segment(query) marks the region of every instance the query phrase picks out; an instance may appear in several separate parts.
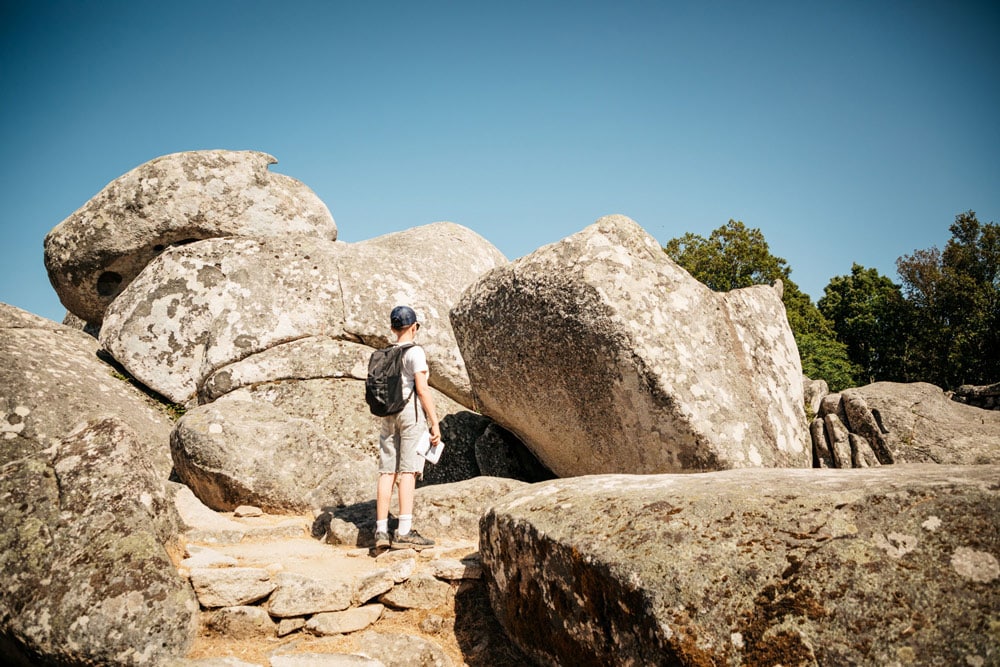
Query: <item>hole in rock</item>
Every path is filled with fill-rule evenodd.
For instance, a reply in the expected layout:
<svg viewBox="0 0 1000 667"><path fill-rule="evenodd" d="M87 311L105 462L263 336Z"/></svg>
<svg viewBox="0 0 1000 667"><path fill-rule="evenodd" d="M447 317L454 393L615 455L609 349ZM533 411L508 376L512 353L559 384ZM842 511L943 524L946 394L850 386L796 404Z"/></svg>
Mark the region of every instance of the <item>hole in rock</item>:
<svg viewBox="0 0 1000 667"><path fill-rule="evenodd" d="M123 281L122 275L112 271L106 271L100 275L97 281L97 291L100 296L107 297L114 295L117 291Z"/></svg>

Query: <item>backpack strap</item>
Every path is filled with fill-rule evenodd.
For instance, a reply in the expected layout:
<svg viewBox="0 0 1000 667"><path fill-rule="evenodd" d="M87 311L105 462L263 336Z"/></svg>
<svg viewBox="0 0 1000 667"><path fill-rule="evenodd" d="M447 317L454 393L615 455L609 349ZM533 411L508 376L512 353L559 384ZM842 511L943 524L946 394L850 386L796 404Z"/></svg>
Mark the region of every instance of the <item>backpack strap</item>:
<svg viewBox="0 0 1000 667"><path fill-rule="evenodd" d="M412 389L410 398L413 399L415 414L415 422L419 421L419 399L416 393L415 375L414 378L414 384ZM402 364L406 354L409 349L418 345L414 342L408 342L400 345L400 347L405 348L401 354L401 359L400 363Z"/></svg>

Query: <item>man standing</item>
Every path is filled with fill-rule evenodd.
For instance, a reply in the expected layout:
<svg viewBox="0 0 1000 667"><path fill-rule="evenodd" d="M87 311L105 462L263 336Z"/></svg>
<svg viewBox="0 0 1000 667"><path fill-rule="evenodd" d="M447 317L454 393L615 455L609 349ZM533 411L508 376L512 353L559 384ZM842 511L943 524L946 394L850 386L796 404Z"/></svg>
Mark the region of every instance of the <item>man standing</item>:
<svg viewBox="0 0 1000 667"><path fill-rule="evenodd" d="M396 338L395 346L408 346L403 354L401 377L404 397L409 395L404 408L399 412L381 418L379 468L377 491L375 549L390 547L421 549L433 545L434 541L420 535L412 526L416 477L422 470L423 462L416 450L419 441L429 429L431 446L436 445L441 439L438 417L428 383L429 370L424 349L414 343L420 326L415 311L408 306L397 306L390 313L390 326ZM393 485L398 486L399 512L398 527L391 539L388 532L388 515ZM425 418L419 414L417 400Z"/></svg>

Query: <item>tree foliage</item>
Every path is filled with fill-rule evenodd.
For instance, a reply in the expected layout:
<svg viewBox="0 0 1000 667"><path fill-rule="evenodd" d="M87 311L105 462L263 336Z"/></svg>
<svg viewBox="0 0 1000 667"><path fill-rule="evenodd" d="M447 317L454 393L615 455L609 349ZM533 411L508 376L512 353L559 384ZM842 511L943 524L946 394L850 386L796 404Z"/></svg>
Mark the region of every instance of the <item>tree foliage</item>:
<svg viewBox="0 0 1000 667"><path fill-rule="evenodd" d="M860 379L867 384L877 380L906 381L905 361L908 347L907 333L911 310L903 296L900 287L874 269L868 269L856 263L852 267L850 275L834 277L824 289L824 295L818 302L818 308L832 324L838 339L846 345L849 358L859 367Z"/></svg>
<svg viewBox="0 0 1000 667"><path fill-rule="evenodd" d="M857 370L848 358L846 346L838 341L829 321L790 278L791 270L784 259L772 254L761 230L747 228L743 222L730 220L727 224L712 231L708 239L690 232L669 241L663 249L671 258L700 281L715 291L727 291L759 284L770 284L779 279L783 282L783 299L790 327L798 347L804 373L811 377L824 379L834 391L854 385Z"/></svg>
<svg viewBox="0 0 1000 667"><path fill-rule="evenodd" d="M896 264L902 283L902 292L910 307L909 347L905 360L906 372L910 379L920 379L947 388L955 388L961 384L985 384L1000 381L1000 227L995 223L980 224L973 210L957 215L949 230L952 236L942 252L935 247L899 257Z"/></svg>

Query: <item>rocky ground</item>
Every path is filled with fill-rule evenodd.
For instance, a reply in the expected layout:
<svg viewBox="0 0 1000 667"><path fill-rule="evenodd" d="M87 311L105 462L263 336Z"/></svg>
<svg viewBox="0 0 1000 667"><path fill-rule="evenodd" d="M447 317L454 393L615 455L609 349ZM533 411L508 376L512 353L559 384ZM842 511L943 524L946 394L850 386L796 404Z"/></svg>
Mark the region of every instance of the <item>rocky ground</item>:
<svg viewBox="0 0 1000 667"><path fill-rule="evenodd" d="M471 578L451 581L452 594L434 608L397 609L387 605L380 619L360 632L320 637L301 629L282 637L213 632L209 622L215 610L202 609L202 629L187 658L237 658L247 663L268 667L273 657L285 655L363 653L368 642L415 644L413 638L424 640L438 656L443 652L454 665L502 667L527 664L529 660L512 646L492 613L483 581L471 567ZM321 580L361 578L386 566L386 562L409 556L417 560L413 575L437 572L444 561L478 562L477 544L467 541L448 540L447 536L433 535L438 544L419 553L387 552L377 553L367 548L329 544L311 537L312 515L239 517L231 513L215 513L189 498L177 503L189 528L174 559L182 575L189 575L187 556L208 552L226 557L231 567L253 567L266 569L269 573L290 572ZM438 661L410 661L405 664L442 664Z"/></svg>

